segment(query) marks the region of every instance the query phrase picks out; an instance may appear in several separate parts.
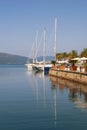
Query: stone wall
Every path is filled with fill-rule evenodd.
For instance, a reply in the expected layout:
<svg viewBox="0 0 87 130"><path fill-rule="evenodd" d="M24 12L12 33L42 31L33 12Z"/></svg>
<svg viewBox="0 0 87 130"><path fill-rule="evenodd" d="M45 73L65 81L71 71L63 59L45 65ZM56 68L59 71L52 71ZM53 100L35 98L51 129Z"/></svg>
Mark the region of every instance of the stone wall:
<svg viewBox="0 0 87 130"><path fill-rule="evenodd" d="M72 71L58 70L59 69L54 70L56 69L50 69L49 71L49 75L50 75L63 78L63 79L67 79L77 82L85 84L87 84L87 73L83 73Z"/></svg>

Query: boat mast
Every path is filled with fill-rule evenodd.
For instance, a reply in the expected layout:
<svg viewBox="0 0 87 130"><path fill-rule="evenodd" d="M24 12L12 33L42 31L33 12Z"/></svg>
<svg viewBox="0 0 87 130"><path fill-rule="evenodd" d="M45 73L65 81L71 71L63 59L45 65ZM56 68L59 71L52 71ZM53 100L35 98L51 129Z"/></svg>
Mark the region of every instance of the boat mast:
<svg viewBox="0 0 87 130"><path fill-rule="evenodd" d="M56 47L57 39L56 41L57 37L57 18L55 18L55 33L54 46L54 52L55 62L56 60Z"/></svg>
<svg viewBox="0 0 87 130"><path fill-rule="evenodd" d="M35 40L32 47L32 60L34 64L35 60L35 52L34 47L35 49L34 45L35 47Z"/></svg>
<svg viewBox="0 0 87 130"><path fill-rule="evenodd" d="M36 44L35 53L36 51L35 56L35 60L37 63L37 53L38 49L37 51L38 47L37 49L38 41L38 30L36 33Z"/></svg>
<svg viewBox="0 0 87 130"><path fill-rule="evenodd" d="M45 52L46 47L45 49L46 45L45 47L46 43L46 29L44 29L44 41L43 54L43 60L45 63L45 58L46 54L45 56L46 50Z"/></svg>

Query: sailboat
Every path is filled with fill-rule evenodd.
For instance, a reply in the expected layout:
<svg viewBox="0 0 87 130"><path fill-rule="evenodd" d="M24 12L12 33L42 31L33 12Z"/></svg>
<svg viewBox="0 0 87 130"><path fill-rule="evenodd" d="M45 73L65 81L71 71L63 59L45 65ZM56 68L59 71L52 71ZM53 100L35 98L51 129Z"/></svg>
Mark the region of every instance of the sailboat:
<svg viewBox="0 0 87 130"><path fill-rule="evenodd" d="M38 49L37 44L38 32L36 35L36 54L34 54L33 58L36 58L34 59L33 59L33 63L26 64L26 65L28 69L29 70L42 71L49 71L49 70L52 66L52 64L48 62L46 62L46 58L45 60L46 56L45 53L46 55L45 49L46 51L45 47L46 49L46 31L44 28L44 41L43 54L43 61L38 62L37 59L37 53ZM56 30L57 26L57 19L55 19L55 35L54 48L54 56L56 53L56 36L57 28ZM35 63L34 61L35 59Z"/></svg>
<svg viewBox="0 0 87 130"><path fill-rule="evenodd" d="M55 32L54 45L54 52L55 62L56 60L56 41L57 35L56 37L57 31L57 18L55 18ZM52 66L52 64L51 63L47 63L47 61L44 65L44 69L45 71L49 71L49 70Z"/></svg>
<svg viewBox="0 0 87 130"><path fill-rule="evenodd" d="M45 51L46 37L46 30L44 28L44 41L43 54L43 60L39 62L37 62L34 64L33 65L33 69L37 71L48 71L50 67L51 69L52 65L50 62L50 64L46 62L45 57L46 57L45 54L46 52Z"/></svg>
<svg viewBox="0 0 87 130"><path fill-rule="evenodd" d="M34 47L35 49L34 45L35 47L35 42L38 42L37 41L38 32L37 34L36 32L36 38L34 43L33 44L31 51L32 53L32 58L33 56L32 61L32 63L29 62L29 59L25 65L27 68L27 69L31 71L32 69L33 71L33 66L35 62L35 52ZM37 43L36 43L36 44L37 44Z"/></svg>
<svg viewBox="0 0 87 130"><path fill-rule="evenodd" d="M33 63L31 63L27 62L25 65L26 68L30 71L32 71L33 67L32 69Z"/></svg>
<svg viewBox="0 0 87 130"><path fill-rule="evenodd" d="M30 64L29 59L25 65L25 66L30 72L32 69L33 62L32 64L31 62Z"/></svg>
<svg viewBox="0 0 87 130"><path fill-rule="evenodd" d="M47 62L46 61L45 59L46 55L45 57L46 51L45 53L46 41L46 30L44 28L44 41L43 54L43 61L42 62L38 62L35 64L34 65L35 70L40 71L49 71L49 70L52 66L52 64ZM55 35L54 48L54 56L56 53L56 39L57 25L57 17L55 20ZM56 56L55 59L56 61Z"/></svg>

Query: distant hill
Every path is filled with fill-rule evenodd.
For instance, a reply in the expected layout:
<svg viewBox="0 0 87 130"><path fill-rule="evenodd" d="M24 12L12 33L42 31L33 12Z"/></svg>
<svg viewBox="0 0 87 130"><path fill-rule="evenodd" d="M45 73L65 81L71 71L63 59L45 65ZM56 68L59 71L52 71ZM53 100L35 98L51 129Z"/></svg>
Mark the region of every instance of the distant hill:
<svg viewBox="0 0 87 130"><path fill-rule="evenodd" d="M14 64L12 65L17 64L21 65L26 63L27 59L27 57L16 55L14 55L6 53L0 53L0 63L1 65L8 64L6 65L11 64L11 65Z"/></svg>
<svg viewBox="0 0 87 130"><path fill-rule="evenodd" d="M0 53L0 65L21 65L26 64L26 63L28 59L31 63L32 61L32 59L24 56L15 55L6 53ZM48 56L44 59L46 59L46 61L52 61L53 59L53 57L52 56ZM43 57L41 56L37 58L39 60L37 61L42 61L43 59Z"/></svg>
<svg viewBox="0 0 87 130"><path fill-rule="evenodd" d="M54 57L52 56L46 56L45 59L46 61L50 61L54 60ZM38 61L42 61L43 60L43 56L41 56L37 58Z"/></svg>

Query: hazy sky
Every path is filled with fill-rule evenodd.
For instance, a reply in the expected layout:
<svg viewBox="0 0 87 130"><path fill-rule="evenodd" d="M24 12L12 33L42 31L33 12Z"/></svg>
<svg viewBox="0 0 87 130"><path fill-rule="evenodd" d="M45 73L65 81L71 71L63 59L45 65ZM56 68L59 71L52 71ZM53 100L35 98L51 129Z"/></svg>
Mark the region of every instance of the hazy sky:
<svg viewBox="0 0 87 130"><path fill-rule="evenodd" d="M53 46L53 42L50 41L54 41L54 21L56 16L58 21L57 26L57 52L64 52L64 51L68 52L74 49L78 51L79 52L83 50L83 48L87 48L87 0L0 0L0 52L4 52L14 54L28 56L31 50L32 45L34 40L35 40L36 31L38 31L38 36L41 41L43 41L43 31L45 27L46 29L46 49L47 47L50 51L51 50L51 46ZM42 45L44 43L41 43L41 47Z"/></svg>

